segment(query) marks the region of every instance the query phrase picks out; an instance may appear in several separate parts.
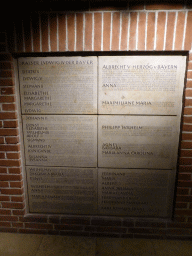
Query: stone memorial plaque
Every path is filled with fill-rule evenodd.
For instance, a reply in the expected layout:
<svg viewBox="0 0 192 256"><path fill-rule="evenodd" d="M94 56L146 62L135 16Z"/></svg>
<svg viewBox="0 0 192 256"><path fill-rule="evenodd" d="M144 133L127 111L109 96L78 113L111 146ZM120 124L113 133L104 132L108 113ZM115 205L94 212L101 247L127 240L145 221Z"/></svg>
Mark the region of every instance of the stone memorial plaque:
<svg viewBox="0 0 192 256"><path fill-rule="evenodd" d="M183 91L185 74L186 56L99 56L99 76L98 99L98 108L99 114L128 114L161 115L177 115L181 113Z"/></svg>
<svg viewBox="0 0 192 256"><path fill-rule="evenodd" d="M91 115L23 115L23 123L25 151L26 165L56 166L86 167L97 167L97 116Z"/></svg>
<svg viewBox="0 0 192 256"><path fill-rule="evenodd" d="M70 168L52 167L26 166L28 184L29 206L30 213L65 213L88 214L97 214L97 170L94 168Z"/></svg>
<svg viewBox="0 0 192 256"><path fill-rule="evenodd" d="M18 64L19 68L20 89L21 99L21 108L23 114L62 114L60 113L69 114L97 114L97 57L32 57L30 58L19 58Z"/></svg>
<svg viewBox="0 0 192 256"><path fill-rule="evenodd" d="M174 176L175 171L169 170L128 169L127 169L98 169L98 214L105 215L117 215L136 216L159 217L171 217L172 206L173 196L174 191L170 181Z"/></svg>
<svg viewBox="0 0 192 256"><path fill-rule="evenodd" d="M143 56L137 56L43 57L18 58L19 84L22 122L26 173L30 213L83 214L90 214L124 216L171 217L173 201L179 139L186 60L186 56Z"/></svg>
<svg viewBox="0 0 192 256"><path fill-rule="evenodd" d="M98 167L125 168L147 168L170 169L176 169L177 155L179 139L179 126L180 120L174 116L141 116L101 115L98 118Z"/></svg>

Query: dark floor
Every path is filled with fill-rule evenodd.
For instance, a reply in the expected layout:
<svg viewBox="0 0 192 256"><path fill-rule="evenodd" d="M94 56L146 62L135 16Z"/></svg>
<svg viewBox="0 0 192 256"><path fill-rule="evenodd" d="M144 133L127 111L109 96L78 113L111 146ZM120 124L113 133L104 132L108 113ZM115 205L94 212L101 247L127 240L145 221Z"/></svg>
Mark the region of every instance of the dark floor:
<svg viewBox="0 0 192 256"><path fill-rule="evenodd" d="M192 241L164 240L133 239L99 238L93 238L75 237L42 235L24 234L0 233L0 256L61 256L61 255L68 256L138 256L192 256Z"/></svg>

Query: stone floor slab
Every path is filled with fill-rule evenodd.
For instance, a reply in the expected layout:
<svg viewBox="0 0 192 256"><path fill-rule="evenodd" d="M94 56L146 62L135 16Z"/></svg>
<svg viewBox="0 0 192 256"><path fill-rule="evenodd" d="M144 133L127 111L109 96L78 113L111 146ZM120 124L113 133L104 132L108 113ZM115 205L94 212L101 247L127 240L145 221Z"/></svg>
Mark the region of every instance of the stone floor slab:
<svg viewBox="0 0 192 256"><path fill-rule="evenodd" d="M95 238L74 237L60 236L44 236L43 240L36 255L37 256L87 256L95 256Z"/></svg>
<svg viewBox="0 0 192 256"><path fill-rule="evenodd" d="M43 237L42 235L26 234L3 233L0 233L0 255L5 256L35 256L37 252L42 241Z"/></svg>
<svg viewBox="0 0 192 256"><path fill-rule="evenodd" d="M155 252L151 242L150 240L138 239L126 239L106 238L97 238L96 247L96 255L99 256L155 256Z"/></svg>

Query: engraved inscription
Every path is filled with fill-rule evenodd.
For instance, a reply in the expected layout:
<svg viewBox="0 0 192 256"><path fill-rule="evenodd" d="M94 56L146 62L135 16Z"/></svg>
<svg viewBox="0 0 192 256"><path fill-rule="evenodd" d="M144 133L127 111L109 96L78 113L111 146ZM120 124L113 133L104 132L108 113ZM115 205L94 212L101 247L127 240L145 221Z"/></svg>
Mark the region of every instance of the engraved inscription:
<svg viewBox="0 0 192 256"><path fill-rule="evenodd" d="M117 215L136 216L140 216L167 217L168 213L168 209L167 204L169 200L168 186L169 186L168 180L168 176L171 170L162 170L132 169L99 169L98 174L98 213L106 215Z"/></svg>
<svg viewBox="0 0 192 256"><path fill-rule="evenodd" d="M37 167L29 166L26 167L28 180L28 184L29 202L30 212L36 213L34 212L55 213L70 213L89 214L93 214L97 213L97 173L96 169L86 168L73 168L41 167Z"/></svg>
<svg viewBox="0 0 192 256"><path fill-rule="evenodd" d="M23 114L61 114L59 113L68 114L93 114L97 113L97 57L45 57L43 58L19 58L19 65L20 86L21 96L21 106Z"/></svg>

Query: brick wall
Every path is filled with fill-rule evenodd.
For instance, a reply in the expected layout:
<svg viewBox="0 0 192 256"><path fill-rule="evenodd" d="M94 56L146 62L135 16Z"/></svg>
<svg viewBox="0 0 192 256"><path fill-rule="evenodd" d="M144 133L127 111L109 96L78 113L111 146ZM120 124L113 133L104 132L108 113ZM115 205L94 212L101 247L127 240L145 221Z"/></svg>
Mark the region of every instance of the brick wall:
<svg viewBox="0 0 192 256"><path fill-rule="evenodd" d="M131 6L125 10L111 8L99 9L95 8L85 12L38 12L16 17L8 28L0 31L0 143L0 232L36 233L70 235L101 236L147 238L177 238L188 239L192 238L192 118L192 10L192 6L182 5L145 5ZM26 215L25 190L23 184L24 178L20 148L20 141L18 124L17 99L16 100L13 57L15 53L36 53L66 52L81 51L189 51L189 57L187 65L187 77L185 93L180 155L179 163L176 202L173 220L129 218L117 217L75 216L57 215L53 216L47 215Z"/></svg>

